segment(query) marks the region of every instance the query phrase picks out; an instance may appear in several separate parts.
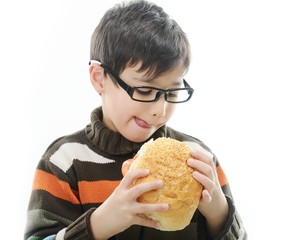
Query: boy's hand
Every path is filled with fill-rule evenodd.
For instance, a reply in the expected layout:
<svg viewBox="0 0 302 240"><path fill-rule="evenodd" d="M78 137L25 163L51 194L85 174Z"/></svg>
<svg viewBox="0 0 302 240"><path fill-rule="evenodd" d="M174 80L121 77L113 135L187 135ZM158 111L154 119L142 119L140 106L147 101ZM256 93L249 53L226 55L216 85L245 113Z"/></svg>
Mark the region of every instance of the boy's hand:
<svg viewBox="0 0 302 240"><path fill-rule="evenodd" d="M144 204L137 202L137 198L144 193L153 190L158 189L162 187L162 181L156 181L140 184L132 187L132 183L138 178L144 177L148 175L150 171L139 169L130 171L129 171L122 180L120 184L105 202L92 213L91 218L91 227L95 240L103 239L107 239L128 228L133 224L155 228L159 228L159 223L146 217L143 213L164 211L168 210L168 204Z"/></svg>
<svg viewBox="0 0 302 240"><path fill-rule="evenodd" d="M194 171L192 175L194 179L200 183L204 187L199 204L198 208L201 213L206 217L208 229L211 235L214 236L222 229L228 215L228 206L227 201L222 190L219 182L215 164L211 156L203 151L196 149L191 151L192 158L187 160L188 166L193 167Z"/></svg>

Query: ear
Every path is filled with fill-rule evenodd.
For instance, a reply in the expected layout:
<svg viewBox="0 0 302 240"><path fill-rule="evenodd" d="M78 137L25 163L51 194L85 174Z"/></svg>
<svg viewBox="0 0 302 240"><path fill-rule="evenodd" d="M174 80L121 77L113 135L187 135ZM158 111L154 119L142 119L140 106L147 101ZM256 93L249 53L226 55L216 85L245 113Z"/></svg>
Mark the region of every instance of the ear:
<svg viewBox="0 0 302 240"><path fill-rule="evenodd" d="M89 67L90 80L95 90L100 94L103 92L104 88L104 82L105 78L104 69L100 66L97 64L91 64Z"/></svg>

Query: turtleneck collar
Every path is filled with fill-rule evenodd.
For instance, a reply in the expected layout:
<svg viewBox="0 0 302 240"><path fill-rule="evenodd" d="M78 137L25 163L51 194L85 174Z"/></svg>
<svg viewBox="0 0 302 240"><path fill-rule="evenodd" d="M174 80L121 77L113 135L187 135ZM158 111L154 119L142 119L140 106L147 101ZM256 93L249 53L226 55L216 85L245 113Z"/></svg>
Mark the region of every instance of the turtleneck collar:
<svg viewBox="0 0 302 240"><path fill-rule="evenodd" d="M121 135L120 133L112 131L105 126L102 121L103 116L102 107L99 107L92 112L91 117L91 123L87 126L85 130L87 138L99 149L104 152L113 155L123 155L125 154L136 153L144 142L140 143L131 142ZM159 137L164 137L166 134L166 128L167 127L163 126L154 133L150 138L155 139ZM149 139L145 140L148 141Z"/></svg>

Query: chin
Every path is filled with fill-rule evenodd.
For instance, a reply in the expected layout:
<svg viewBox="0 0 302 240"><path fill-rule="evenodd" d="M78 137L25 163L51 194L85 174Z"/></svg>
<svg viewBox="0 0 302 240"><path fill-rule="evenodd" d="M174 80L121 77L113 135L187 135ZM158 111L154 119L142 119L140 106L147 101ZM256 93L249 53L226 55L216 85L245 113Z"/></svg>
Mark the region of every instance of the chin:
<svg viewBox="0 0 302 240"><path fill-rule="evenodd" d="M132 142L134 142L139 143L144 142L150 138L154 132L153 130L152 132L151 132L148 134L143 134L135 135L131 134L127 135L128 134L123 135L125 138Z"/></svg>

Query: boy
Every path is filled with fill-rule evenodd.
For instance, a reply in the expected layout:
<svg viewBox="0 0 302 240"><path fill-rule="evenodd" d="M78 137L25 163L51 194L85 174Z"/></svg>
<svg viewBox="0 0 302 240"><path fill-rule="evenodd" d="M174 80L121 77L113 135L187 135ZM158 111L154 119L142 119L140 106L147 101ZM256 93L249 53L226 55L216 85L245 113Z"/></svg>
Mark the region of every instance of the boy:
<svg viewBox="0 0 302 240"><path fill-rule="evenodd" d="M49 146L38 165L34 180L33 189L29 205L25 239L120 239L176 239L247 239L243 225L235 208L229 186L222 170L215 156L202 150L210 151L200 140L165 126L174 111L177 104L189 101L194 91L183 78L189 67L190 59L189 44L185 34L174 20L173 20L158 6L145 1L135 1L115 6L106 12L93 34L91 41L91 58L89 70L91 82L97 92L101 95L102 106L92 112L90 125L80 131L58 139ZM158 231L159 223L145 217L143 213L165 211L170 207L166 204L142 204L135 201L142 193L162 187L161 180L130 187L135 179L149 175L147 169L129 171L123 179L121 172L123 162L133 157L144 142L164 136L188 142L195 147L191 154L192 158L188 159L188 166L194 169L192 177L204 187L198 208L189 226L182 230L173 232Z"/></svg>

